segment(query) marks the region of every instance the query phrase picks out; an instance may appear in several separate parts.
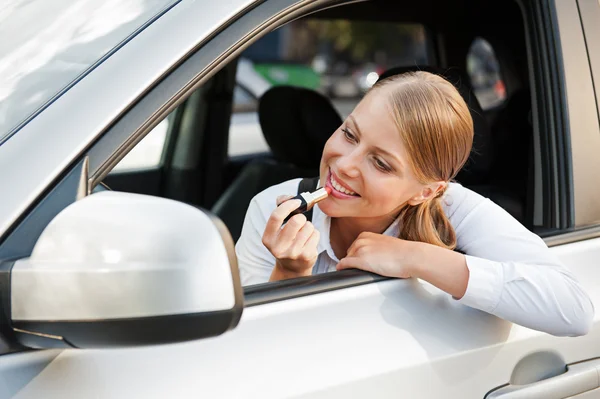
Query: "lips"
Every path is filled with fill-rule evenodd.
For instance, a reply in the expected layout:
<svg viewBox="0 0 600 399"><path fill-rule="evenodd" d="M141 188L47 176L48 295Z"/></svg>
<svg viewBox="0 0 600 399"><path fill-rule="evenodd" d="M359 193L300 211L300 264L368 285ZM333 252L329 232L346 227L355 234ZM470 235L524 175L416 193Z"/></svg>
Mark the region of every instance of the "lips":
<svg viewBox="0 0 600 399"><path fill-rule="evenodd" d="M332 195L338 194L337 197L348 198L355 198L360 196L349 187L337 178L335 174L330 170L328 181L327 183L333 188Z"/></svg>

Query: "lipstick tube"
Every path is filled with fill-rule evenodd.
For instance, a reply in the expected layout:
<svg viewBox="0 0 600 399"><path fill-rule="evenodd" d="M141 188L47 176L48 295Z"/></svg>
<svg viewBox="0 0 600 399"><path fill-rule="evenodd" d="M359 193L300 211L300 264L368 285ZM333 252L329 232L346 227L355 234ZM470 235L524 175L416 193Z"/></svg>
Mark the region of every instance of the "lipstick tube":
<svg viewBox="0 0 600 399"><path fill-rule="evenodd" d="M285 223L292 217L297 214L306 212L310 210L314 205L323 200L327 198L329 194L328 188L322 187L313 192L304 192L286 201L297 199L301 201L301 205L293 211L285 218L283 223Z"/></svg>

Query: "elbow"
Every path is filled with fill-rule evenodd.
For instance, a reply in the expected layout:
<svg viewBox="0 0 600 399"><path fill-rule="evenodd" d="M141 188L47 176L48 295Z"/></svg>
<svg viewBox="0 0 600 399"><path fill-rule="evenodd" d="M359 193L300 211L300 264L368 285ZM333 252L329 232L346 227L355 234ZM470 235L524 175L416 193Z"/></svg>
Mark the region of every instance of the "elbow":
<svg viewBox="0 0 600 399"><path fill-rule="evenodd" d="M572 314L566 319L562 329L554 334L552 335L574 337L583 336L589 333L592 328L594 322L595 312L593 303L589 297L586 294L578 303L574 304Z"/></svg>
<svg viewBox="0 0 600 399"><path fill-rule="evenodd" d="M575 337L578 336L582 336L588 334L591 329L593 325L594 320L595 312L593 304L588 297L586 306L584 312L576 318L569 328L570 332L569 336Z"/></svg>
<svg viewBox="0 0 600 399"><path fill-rule="evenodd" d="M593 324L593 314L590 316L585 318L569 324L561 331L553 335L561 336L570 337L575 337L587 335L591 329Z"/></svg>

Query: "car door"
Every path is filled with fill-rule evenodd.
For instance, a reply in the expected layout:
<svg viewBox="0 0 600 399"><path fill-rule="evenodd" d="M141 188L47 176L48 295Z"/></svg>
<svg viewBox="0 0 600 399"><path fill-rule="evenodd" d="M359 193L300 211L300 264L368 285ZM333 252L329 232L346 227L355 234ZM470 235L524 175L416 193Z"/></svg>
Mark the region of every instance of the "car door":
<svg viewBox="0 0 600 399"><path fill-rule="evenodd" d="M413 280L392 280L357 271L345 271L296 281L249 288L246 293L246 307L237 329L220 337L171 345L117 349L25 351L13 346L10 353L0 356L4 394L17 398L112 397L290 397L333 398L362 397L477 398L512 382L520 382L521 393L528 389L576 394L593 388L596 363L585 363L600 356L600 315L587 337L559 338L517 326L482 312L462 306L429 284ZM329 1L269 0L250 8L251 2L238 1L234 10L231 5L207 9L208 2L183 1L112 56L0 147L0 157L31 173L0 211L0 227L4 233L42 199L57 199L54 188L66 181L69 169L85 154L90 159L90 183L97 184L132 145L172 110L195 87L236 54L235 50L248 40L288 20L315 10L313 6L329 6ZM574 220L570 233L553 235L547 242L582 281L595 303L600 304L600 276L596 266L599 242L594 229L577 229L596 219L599 208L583 190L579 166L570 173L574 183ZM573 157L581 155L583 142L598 134L598 120L586 126L572 116L576 106L590 107L592 92L584 93L577 104L571 102L580 86L572 83L584 78L591 82L590 71L574 67L572 57L581 58L583 41L581 25L570 26L580 17L575 6L557 2L556 10L565 62L564 71ZM40 158L40 150L23 151L35 139L42 148L53 141L42 133L45 126L55 127L65 139L56 152ZM61 113L87 98L92 91L105 106L94 114L91 107L83 107L78 118L66 122ZM17 176L0 172L0 185L16 186ZM29 244L22 242L21 256L27 256L27 246L34 242L38 230L30 232ZM40 220L40 232L52 217L51 212ZM565 374L565 364L582 363ZM551 15L552 8L540 13L543 20ZM213 37L197 49L198 43L212 33ZM149 45L163 57L145 52ZM55 204L56 212L71 199ZM535 380L550 376L556 376L536 385ZM524 378L521 370L535 371ZM115 71L121 71L115 83ZM238 11L246 11L233 19Z"/></svg>

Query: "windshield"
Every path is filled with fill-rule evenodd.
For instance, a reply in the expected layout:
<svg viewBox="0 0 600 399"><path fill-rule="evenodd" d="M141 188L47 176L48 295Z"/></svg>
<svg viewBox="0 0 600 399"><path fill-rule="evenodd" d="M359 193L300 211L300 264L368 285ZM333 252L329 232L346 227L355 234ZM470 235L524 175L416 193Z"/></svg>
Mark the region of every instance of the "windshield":
<svg viewBox="0 0 600 399"><path fill-rule="evenodd" d="M64 89L79 76L108 54L124 40L147 22L179 0L4 0L0 6L0 80L0 143L41 107Z"/></svg>

